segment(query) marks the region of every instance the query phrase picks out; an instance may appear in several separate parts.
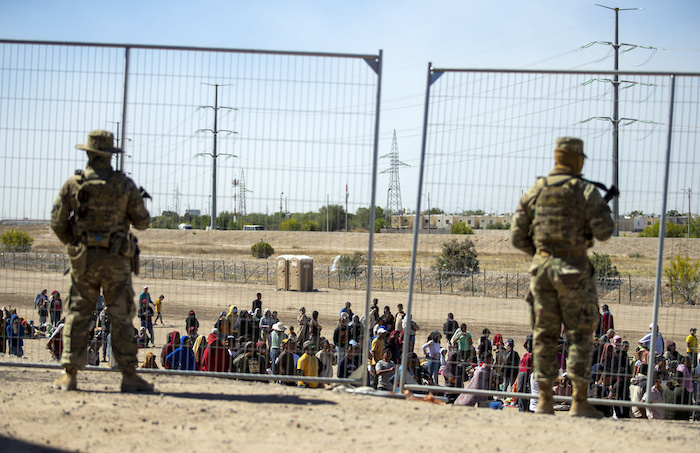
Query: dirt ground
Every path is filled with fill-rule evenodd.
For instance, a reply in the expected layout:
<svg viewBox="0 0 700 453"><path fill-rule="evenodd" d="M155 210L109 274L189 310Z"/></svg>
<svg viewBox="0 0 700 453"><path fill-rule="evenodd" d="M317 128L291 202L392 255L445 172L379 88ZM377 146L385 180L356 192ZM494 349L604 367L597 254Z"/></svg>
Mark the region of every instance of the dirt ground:
<svg viewBox="0 0 700 453"><path fill-rule="evenodd" d="M79 374L79 391L63 393L52 389L50 384L59 372L51 370L0 367L0 378L6 388L1 397L0 416L2 423L0 450L10 452L48 452L71 451L94 452L155 451L264 451L268 449L316 452L338 451L363 452L377 450L444 451L465 450L513 452L537 451L570 452L684 451L700 442L700 424L689 422L572 419L566 412L547 417L522 413L509 408L498 411L484 408L469 408L346 393L340 389L330 390L310 389L200 377L146 376L155 384L156 393L149 395L119 394L119 375L115 373L84 372Z"/></svg>

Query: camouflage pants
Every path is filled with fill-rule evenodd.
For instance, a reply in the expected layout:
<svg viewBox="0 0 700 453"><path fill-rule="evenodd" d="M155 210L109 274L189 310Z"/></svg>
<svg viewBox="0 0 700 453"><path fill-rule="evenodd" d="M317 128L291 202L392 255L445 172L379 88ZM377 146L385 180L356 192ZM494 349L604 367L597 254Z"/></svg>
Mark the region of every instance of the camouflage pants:
<svg viewBox="0 0 700 453"><path fill-rule="evenodd" d="M590 380L590 369L592 349L592 335L599 321L597 296L594 277L592 276L591 265L587 257L549 258L535 255L530 271L531 275L530 290L534 298L533 309L533 360L535 379L552 379L558 376L557 346L562 324L566 330L568 346L567 375L570 379Z"/></svg>
<svg viewBox="0 0 700 453"><path fill-rule="evenodd" d="M61 358L61 366L73 366L83 370L86 366L90 327L96 308L96 302L102 287L107 310L111 323L111 343L113 356L120 369L137 367L137 346L134 342L134 329L132 321L135 314L134 295L131 279L131 268L130 259L110 253L107 249L99 249L89 248L85 273L76 275L71 268L71 281L66 306L66 318L63 333L64 348Z"/></svg>

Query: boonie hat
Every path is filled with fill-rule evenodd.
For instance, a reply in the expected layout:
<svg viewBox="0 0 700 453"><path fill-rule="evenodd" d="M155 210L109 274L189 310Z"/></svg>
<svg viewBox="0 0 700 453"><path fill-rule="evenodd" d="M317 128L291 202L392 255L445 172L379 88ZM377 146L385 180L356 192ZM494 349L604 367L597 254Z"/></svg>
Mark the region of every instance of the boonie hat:
<svg viewBox="0 0 700 453"><path fill-rule="evenodd" d="M114 153L121 153L122 149L114 148L114 137L111 132L103 130L92 130L88 135L87 143L76 145L75 148L96 153L105 156L110 156Z"/></svg>

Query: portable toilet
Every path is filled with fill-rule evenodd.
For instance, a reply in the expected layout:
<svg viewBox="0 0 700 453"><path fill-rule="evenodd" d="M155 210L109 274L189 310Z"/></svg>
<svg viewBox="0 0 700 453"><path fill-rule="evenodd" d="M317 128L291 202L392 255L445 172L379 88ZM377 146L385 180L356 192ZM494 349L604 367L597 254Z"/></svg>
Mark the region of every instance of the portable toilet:
<svg viewBox="0 0 700 453"><path fill-rule="evenodd" d="M289 259L288 272L289 278L288 280L289 284L288 289L297 291L308 292L313 291L313 260L311 257L302 255L294 255Z"/></svg>
<svg viewBox="0 0 700 453"><path fill-rule="evenodd" d="M280 255L276 260L276 278L277 282L276 289L279 290L288 290L290 281L289 276L289 261L292 255Z"/></svg>

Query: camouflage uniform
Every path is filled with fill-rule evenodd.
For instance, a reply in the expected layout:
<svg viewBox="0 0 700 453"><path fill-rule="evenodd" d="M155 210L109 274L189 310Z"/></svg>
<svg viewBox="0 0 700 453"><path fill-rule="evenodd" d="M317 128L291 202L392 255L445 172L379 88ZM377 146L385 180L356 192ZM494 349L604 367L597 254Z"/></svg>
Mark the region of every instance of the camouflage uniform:
<svg viewBox="0 0 700 453"><path fill-rule="evenodd" d="M586 252L593 244L593 239L606 240L612 235L613 223L608 206L593 185L581 179L580 169L575 170L557 165L547 177L541 178L521 198L511 227L511 240L514 246L533 257L529 271L531 275L530 291L534 300L531 305L534 339L534 370L536 379L553 379L558 375L557 345L562 323L566 329L569 351L567 374L572 380L589 381L592 347L592 334L599 322L598 305L593 269ZM557 151L573 151L583 160L582 142L578 139L560 138L557 142Z"/></svg>
<svg viewBox="0 0 700 453"><path fill-rule="evenodd" d="M105 131L92 131L89 136L88 145L79 145L75 148L86 149L90 157L86 170L77 172L63 185L53 207L51 218L51 227L66 248L71 261L71 279L65 325L63 332L64 346L61 362L63 368L84 369L86 364L89 328L101 287L104 291L104 297L112 328L112 352L120 369L127 370L137 367L137 346L133 343L134 331L132 320L135 314L131 276L132 271L137 271L138 250L135 238L128 230L132 224L138 229L145 229L149 223L149 216L138 188L130 178L112 169L109 160L111 153L112 134ZM102 148L110 151L101 153L89 147L91 139L110 143Z"/></svg>

